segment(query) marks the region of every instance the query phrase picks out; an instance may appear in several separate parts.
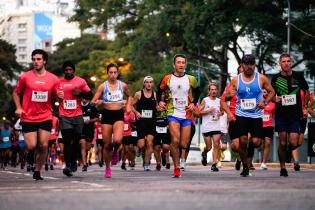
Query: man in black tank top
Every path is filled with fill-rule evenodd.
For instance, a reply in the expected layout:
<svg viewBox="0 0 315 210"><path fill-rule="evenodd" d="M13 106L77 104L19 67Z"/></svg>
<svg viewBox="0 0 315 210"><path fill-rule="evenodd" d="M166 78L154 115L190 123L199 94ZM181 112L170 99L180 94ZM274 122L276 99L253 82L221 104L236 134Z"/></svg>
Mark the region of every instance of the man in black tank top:
<svg viewBox="0 0 315 210"><path fill-rule="evenodd" d="M153 78L150 76L146 76L143 81L143 90L136 92L134 98L133 105L133 110L136 116L137 121L136 126L137 124L138 143L137 143L140 150L141 150L146 146L145 152L144 165L144 170L149 172L149 165L152 153L153 153L153 142L155 131L155 125L156 107L157 105L154 91L153 90Z"/></svg>

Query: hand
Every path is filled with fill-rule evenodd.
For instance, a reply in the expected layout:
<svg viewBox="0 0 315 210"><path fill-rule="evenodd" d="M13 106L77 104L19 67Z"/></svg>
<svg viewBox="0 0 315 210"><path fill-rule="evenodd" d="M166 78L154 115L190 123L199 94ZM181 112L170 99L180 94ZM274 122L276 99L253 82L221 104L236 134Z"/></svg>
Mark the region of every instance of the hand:
<svg viewBox="0 0 315 210"><path fill-rule="evenodd" d="M72 92L73 96L79 96L81 92L81 90L77 89L73 89Z"/></svg>
<svg viewBox="0 0 315 210"><path fill-rule="evenodd" d="M303 108L303 118L307 118L308 114L308 110L305 108Z"/></svg>
<svg viewBox="0 0 315 210"><path fill-rule="evenodd" d="M85 119L84 124L89 124L90 122L90 120L86 120Z"/></svg>
<svg viewBox="0 0 315 210"><path fill-rule="evenodd" d="M282 102L281 101L281 97L280 96L276 96L275 98L275 102L278 103Z"/></svg>
<svg viewBox="0 0 315 210"><path fill-rule="evenodd" d="M18 108L20 109L16 109L15 114L20 117L24 111L23 110L22 108Z"/></svg>
<svg viewBox="0 0 315 210"><path fill-rule="evenodd" d="M64 99L64 91L62 90L58 90L57 93L57 97L61 99Z"/></svg>
<svg viewBox="0 0 315 210"><path fill-rule="evenodd" d="M160 111L161 109L162 111L166 109L166 103L162 101L160 101L158 105L160 107Z"/></svg>
<svg viewBox="0 0 315 210"><path fill-rule="evenodd" d="M229 122L233 121L237 121L236 120L235 116L231 113L228 113L227 116Z"/></svg>
<svg viewBox="0 0 315 210"><path fill-rule="evenodd" d="M190 103L187 107L187 108L189 111L193 111L195 107L196 106L192 103Z"/></svg>
<svg viewBox="0 0 315 210"><path fill-rule="evenodd" d="M264 109L265 105L264 101L263 100L258 103L258 107L261 109Z"/></svg>
<svg viewBox="0 0 315 210"><path fill-rule="evenodd" d="M141 119L142 115L138 112L135 113L137 120Z"/></svg>

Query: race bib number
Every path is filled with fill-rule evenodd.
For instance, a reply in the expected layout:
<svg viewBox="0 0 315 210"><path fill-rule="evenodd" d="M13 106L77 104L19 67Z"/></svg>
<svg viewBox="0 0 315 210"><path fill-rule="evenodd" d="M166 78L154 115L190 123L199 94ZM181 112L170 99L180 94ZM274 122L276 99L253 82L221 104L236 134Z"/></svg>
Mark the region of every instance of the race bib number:
<svg viewBox="0 0 315 210"><path fill-rule="evenodd" d="M102 139L102 134L98 134L97 137L98 139Z"/></svg>
<svg viewBox="0 0 315 210"><path fill-rule="evenodd" d="M48 93L47 91L43 92L39 91L32 91L32 99L30 99L34 102L47 102L48 100Z"/></svg>
<svg viewBox="0 0 315 210"><path fill-rule="evenodd" d="M124 131L128 131L129 127L129 125L128 124L124 124Z"/></svg>
<svg viewBox="0 0 315 210"><path fill-rule="evenodd" d="M219 119L218 115L211 115L211 120L214 121L218 121Z"/></svg>
<svg viewBox="0 0 315 210"><path fill-rule="evenodd" d="M64 109L76 109L77 107L77 101L75 100L64 100L63 106L64 104Z"/></svg>
<svg viewBox="0 0 315 210"><path fill-rule="evenodd" d="M137 137L137 131L132 131L131 134L132 135L130 136Z"/></svg>
<svg viewBox="0 0 315 210"><path fill-rule="evenodd" d="M254 98L250 99L241 99L240 103L241 105L241 109L246 110L251 110L256 108L256 99Z"/></svg>
<svg viewBox="0 0 315 210"><path fill-rule="evenodd" d="M282 101L281 99L282 103L282 106L286 106L295 105L296 103L296 96L295 94L293 95L283 95L282 97Z"/></svg>
<svg viewBox="0 0 315 210"><path fill-rule="evenodd" d="M108 95L108 101L113 102L121 101L123 98L121 91L115 90L117 91L112 91L108 92L107 97Z"/></svg>
<svg viewBox="0 0 315 210"><path fill-rule="evenodd" d="M188 102L187 98L174 98L173 100L174 104L174 108L181 109L185 109L188 104Z"/></svg>
<svg viewBox="0 0 315 210"><path fill-rule="evenodd" d="M89 120L90 120L90 116L83 116L84 123L85 122Z"/></svg>
<svg viewBox="0 0 315 210"><path fill-rule="evenodd" d="M268 114L264 114L263 117L263 122L268 122L270 119L270 115Z"/></svg>
<svg viewBox="0 0 315 210"><path fill-rule="evenodd" d="M3 142L8 142L10 140L9 137L3 137Z"/></svg>
<svg viewBox="0 0 315 210"><path fill-rule="evenodd" d="M162 127L156 126L156 132L159 133L167 133L167 127Z"/></svg>
<svg viewBox="0 0 315 210"><path fill-rule="evenodd" d="M153 110L142 110L141 117L144 118L152 118L153 114Z"/></svg>

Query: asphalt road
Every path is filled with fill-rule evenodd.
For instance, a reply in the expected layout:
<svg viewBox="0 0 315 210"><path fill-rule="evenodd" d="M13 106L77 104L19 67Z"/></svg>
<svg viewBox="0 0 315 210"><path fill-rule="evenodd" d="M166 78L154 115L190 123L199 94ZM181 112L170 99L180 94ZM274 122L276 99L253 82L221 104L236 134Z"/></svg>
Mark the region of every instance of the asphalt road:
<svg viewBox="0 0 315 210"><path fill-rule="evenodd" d="M53 171L41 172L46 180L40 181L34 181L31 174L16 168L10 168L5 171L0 171L0 210L35 210L39 209L64 210L110 209L139 210L143 209L150 210L168 210L216 209L251 210L255 209L315 210L315 171L313 167L303 168L300 172L296 172L289 168L289 177L279 177L279 168L273 167L266 171L256 170L252 172L252 177L239 177L239 171L235 171L231 166L225 166L218 172L211 172L210 167L196 166L188 166L181 178L171 178L172 172L168 170L144 172L139 165L134 171L122 171L119 166L113 166L113 178L107 180L103 176L103 168L94 165L88 168L88 172L81 172L81 168L72 178L65 177L62 173L60 167Z"/></svg>

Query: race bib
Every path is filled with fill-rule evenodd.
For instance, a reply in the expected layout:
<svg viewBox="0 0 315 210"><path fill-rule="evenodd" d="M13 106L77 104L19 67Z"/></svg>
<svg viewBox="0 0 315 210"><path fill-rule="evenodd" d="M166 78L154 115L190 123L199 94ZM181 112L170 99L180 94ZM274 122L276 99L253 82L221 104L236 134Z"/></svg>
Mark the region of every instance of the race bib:
<svg viewBox="0 0 315 210"><path fill-rule="evenodd" d="M214 121L218 121L219 119L218 115L211 115L211 120Z"/></svg>
<svg viewBox="0 0 315 210"><path fill-rule="evenodd" d="M241 109L246 110L251 110L256 108L256 99L254 98L250 98L252 99L242 99L240 100L241 104L240 102L241 106Z"/></svg>
<svg viewBox="0 0 315 210"><path fill-rule="evenodd" d="M131 134L132 135L130 136L137 137L137 131L132 131Z"/></svg>
<svg viewBox="0 0 315 210"><path fill-rule="evenodd" d="M55 129L51 129L51 134L55 134Z"/></svg>
<svg viewBox="0 0 315 210"><path fill-rule="evenodd" d="M179 109L185 109L188 104L188 102L187 98L175 98L173 99L174 107L174 108Z"/></svg>
<svg viewBox="0 0 315 210"><path fill-rule="evenodd" d="M153 110L142 110L141 117L144 118L152 118L153 112Z"/></svg>
<svg viewBox="0 0 315 210"><path fill-rule="evenodd" d="M77 101L75 100L64 100L63 106L64 104L64 109L76 109L77 107Z"/></svg>
<svg viewBox="0 0 315 210"><path fill-rule="evenodd" d="M293 95L283 95L282 97L282 101L281 99L282 103L282 106L286 106L295 105L296 103L296 96L295 94Z"/></svg>
<svg viewBox="0 0 315 210"><path fill-rule="evenodd" d="M264 114L263 117L263 122L268 122L270 119L270 115L268 114Z"/></svg>
<svg viewBox="0 0 315 210"><path fill-rule="evenodd" d="M167 133L167 127L162 127L156 126L156 132L159 133Z"/></svg>
<svg viewBox="0 0 315 210"><path fill-rule="evenodd" d="M32 99L30 99L34 102L47 102L48 100L48 91L43 92L39 91L32 91Z"/></svg>
<svg viewBox="0 0 315 210"><path fill-rule="evenodd" d="M129 125L128 124L124 124L124 131L128 131L129 127Z"/></svg>
<svg viewBox="0 0 315 210"><path fill-rule="evenodd" d="M9 137L3 137L3 142L7 142L11 139Z"/></svg>
<svg viewBox="0 0 315 210"><path fill-rule="evenodd" d="M102 134L98 134L97 137L98 139L102 139Z"/></svg>
<svg viewBox="0 0 315 210"><path fill-rule="evenodd" d="M117 102L122 100L123 99L123 95L122 95L121 91L117 90L115 91L111 91L107 93L107 97L109 102Z"/></svg>
<svg viewBox="0 0 315 210"><path fill-rule="evenodd" d="M84 123L85 122L89 120L90 120L90 116L83 116Z"/></svg>

